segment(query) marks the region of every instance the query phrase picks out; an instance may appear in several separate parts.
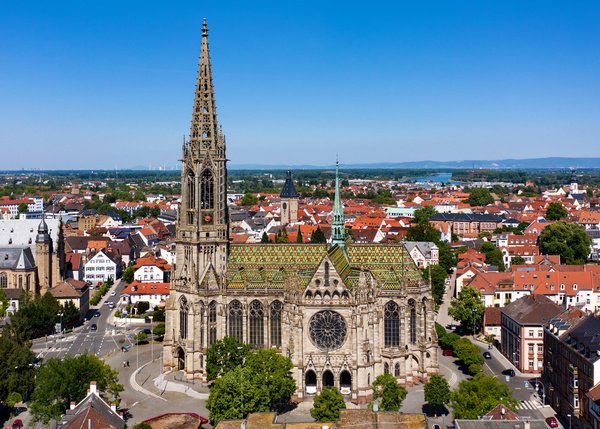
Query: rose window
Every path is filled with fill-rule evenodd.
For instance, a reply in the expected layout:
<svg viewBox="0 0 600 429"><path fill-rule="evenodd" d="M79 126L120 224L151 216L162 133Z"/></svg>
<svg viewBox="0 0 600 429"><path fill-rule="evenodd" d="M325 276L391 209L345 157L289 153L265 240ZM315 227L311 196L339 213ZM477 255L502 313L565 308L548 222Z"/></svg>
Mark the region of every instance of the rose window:
<svg viewBox="0 0 600 429"><path fill-rule="evenodd" d="M337 349L343 345L345 341L347 333L347 328L345 320L339 313L329 310L325 310L317 313L312 316L309 322L309 332L311 340L316 346L323 350L333 350Z"/></svg>

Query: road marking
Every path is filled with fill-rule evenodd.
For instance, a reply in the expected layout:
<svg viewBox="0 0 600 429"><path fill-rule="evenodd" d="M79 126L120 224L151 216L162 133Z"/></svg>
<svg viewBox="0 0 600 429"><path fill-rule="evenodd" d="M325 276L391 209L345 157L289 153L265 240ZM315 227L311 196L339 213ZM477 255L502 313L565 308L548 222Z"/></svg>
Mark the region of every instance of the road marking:
<svg viewBox="0 0 600 429"><path fill-rule="evenodd" d="M536 410L541 408L541 404L538 403L538 401L529 400L527 401L521 401L521 402L517 407L517 409L524 410Z"/></svg>

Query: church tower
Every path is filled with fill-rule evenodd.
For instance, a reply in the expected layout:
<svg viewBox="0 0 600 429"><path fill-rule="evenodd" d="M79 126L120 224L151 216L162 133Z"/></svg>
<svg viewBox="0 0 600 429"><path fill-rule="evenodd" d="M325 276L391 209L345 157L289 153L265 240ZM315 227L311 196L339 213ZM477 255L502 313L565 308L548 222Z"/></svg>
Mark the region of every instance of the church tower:
<svg viewBox="0 0 600 429"><path fill-rule="evenodd" d="M195 291L201 282L210 282L209 288L217 288L221 282L225 271L228 246L228 217L226 201L226 168L225 139L218 125L212 76L208 40L208 29L205 19L202 28L202 36L200 56L197 75L189 141L183 143L182 170L182 198L177 225L176 270L173 283L174 289L184 291Z"/></svg>
<svg viewBox="0 0 600 429"><path fill-rule="evenodd" d="M36 237L36 260L39 291L42 295L52 287L52 275L53 271L52 266L52 240L49 233L49 229L43 217L38 227L38 233Z"/></svg>
<svg viewBox="0 0 600 429"><path fill-rule="evenodd" d="M297 222L298 218L298 201L299 195L296 190L292 177L292 173L288 170L286 175L286 179L280 195L281 205L281 225L285 226L288 224Z"/></svg>

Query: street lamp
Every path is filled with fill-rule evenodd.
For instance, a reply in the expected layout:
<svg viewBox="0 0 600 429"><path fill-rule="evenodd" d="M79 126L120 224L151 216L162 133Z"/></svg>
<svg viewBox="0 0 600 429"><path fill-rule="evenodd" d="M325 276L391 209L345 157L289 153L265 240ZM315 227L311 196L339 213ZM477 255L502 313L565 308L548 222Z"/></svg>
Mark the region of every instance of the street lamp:
<svg viewBox="0 0 600 429"><path fill-rule="evenodd" d="M62 333L62 326L63 318L62 320L64 313L62 312L60 312L57 314L60 318L60 333Z"/></svg>
<svg viewBox="0 0 600 429"><path fill-rule="evenodd" d="M151 325L151 362L153 362L153 323L152 325L154 315L150 315L149 317Z"/></svg>
<svg viewBox="0 0 600 429"><path fill-rule="evenodd" d="M567 415L569 418L569 429L571 429L571 420L572 416L571 414L567 414Z"/></svg>

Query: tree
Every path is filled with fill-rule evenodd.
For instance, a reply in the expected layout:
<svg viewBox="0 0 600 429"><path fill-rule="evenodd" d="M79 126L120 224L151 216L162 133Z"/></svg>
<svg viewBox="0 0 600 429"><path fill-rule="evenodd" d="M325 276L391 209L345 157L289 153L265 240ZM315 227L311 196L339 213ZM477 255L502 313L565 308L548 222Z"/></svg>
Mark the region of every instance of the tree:
<svg viewBox="0 0 600 429"><path fill-rule="evenodd" d="M59 320L57 315L60 311L60 305L54 296L48 292L41 297L33 298L26 292L23 292L20 298L19 309L16 313L12 315L10 323L7 327L7 333L14 339L19 342L24 342L31 339L41 337L54 332L54 325Z"/></svg>
<svg viewBox="0 0 600 429"><path fill-rule="evenodd" d="M413 221L418 224L428 223L430 218L437 214L438 213L433 206L425 206L425 207L415 210L413 217Z"/></svg>
<svg viewBox="0 0 600 429"><path fill-rule="evenodd" d="M490 376L480 373L474 376L472 380L463 380L459 385L458 389L451 394L451 401L450 405L454 411L454 418L476 420L479 416L483 416L496 406L502 404L515 412L518 401L512 397L512 393L506 384L502 383L494 376Z"/></svg>
<svg viewBox="0 0 600 429"><path fill-rule="evenodd" d="M122 279L128 284L132 283L134 281L134 277L135 269L134 265L130 265L123 271L122 275Z"/></svg>
<svg viewBox="0 0 600 429"><path fill-rule="evenodd" d="M63 315L62 319L63 323L63 326L71 328L75 326L80 322L81 318L81 314L79 310L72 301L66 301L65 305L61 305L61 309L60 311Z"/></svg>
<svg viewBox="0 0 600 429"><path fill-rule="evenodd" d="M40 368L35 388L29 408L36 421L41 421L47 424L50 419L59 419L69 406L71 401L79 402L86 396L90 381L96 381L98 389L109 402L116 402L119 398L119 393L123 390L123 386L118 383L118 372L105 363L96 356L84 354L76 357L67 356L62 359L51 358Z"/></svg>
<svg viewBox="0 0 600 429"><path fill-rule="evenodd" d="M138 315L143 314L148 311L150 307L150 303L147 301L138 301L136 305L136 312Z"/></svg>
<svg viewBox="0 0 600 429"><path fill-rule="evenodd" d="M551 221L556 221L567 217L569 213L565 207L559 202L551 202L546 209L546 213L545 218Z"/></svg>
<svg viewBox="0 0 600 429"><path fill-rule="evenodd" d="M429 222L422 224L417 224L412 226L408 229L406 237L408 241L433 242L438 242L440 239L440 232L433 227Z"/></svg>
<svg viewBox="0 0 600 429"><path fill-rule="evenodd" d="M156 322L165 322L165 311L164 307L162 308L155 306L153 312L153 321Z"/></svg>
<svg viewBox="0 0 600 429"><path fill-rule="evenodd" d="M467 286L462 288L457 299L453 300L450 305L448 312L454 319L460 321L462 327L466 330L474 333L476 329L481 323L483 316L484 306L481 300L480 293L472 287Z"/></svg>
<svg viewBox="0 0 600 429"><path fill-rule="evenodd" d="M254 376L249 368L245 368L241 366L237 366L217 379L211 388L208 400L206 406L209 411L209 417L214 426L221 420L230 419L242 419L250 413L261 412L266 412L270 410L270 406L267 395L265 395L266 388L255 381Z"/></svg>
<svg viewBox="0 0 600 429"><path fill-rule="evenodd" d="M326 238L323 232L320 228L321 227L317 227L315 231L312 233L311 240L312 243L326 243Z"/></svg>
<svg viewBox="0 0 600 429"><path fill-rule="evenodd" d="M446 379L439 375L436 374L431 376L429 380L424 387L424 398L427 403L436 410L442 408L450 401L451 393L449 385Z"/></svg>
<svg viewBox="0 0 600 429"><path fill-rule="evenodd" d="M302 234L300 227L298 227L298 232L297 234L296 243L303 243L303 239Z"/></svg>
<svg viewBox="0 0 600 429"><path fill-rule="evenodd" d="M28 211L28 205L25 203L20 203L17 208L17 211L19 216L19 218L21 214L29 212Z"/></svg>
<svg viewBox="0 0 600 429"><path fill-rule="evenodd" d="M459 335L454 332L450 332L440 338L440 345L445 348L453 348L454 344L461 338Z"/></svg>
<svg viewBox="0 0 600 429"><path fill-rule="evenodd" d="M448 243L438 240L436 244L438 248L439 260L439 265L441 266L449 273L450 269L456 266L457 259L455 254L453 253L452 249Z"/></svg>
<svg viewBox="0 0 600 429"><path fill-rule="evenodd" d="M283 228L279 230L276 236L275 242L278 243L288 243L289 241L287 233L288 232L284 229L286 228Z"/></svg>
<svg viewBox="0 0 600 429"><path fill-rule="evenodd" d="M232 370L236 367L242 365L251 350L251 346L243 343L237 339L232 337L226 336L221 340L217 341L208 349L206 367L208 381L212 381Z"/></svg>
<svg viewBox="0 0 600 429"><path fill-rule="evenodd" d="M511 262L512 265L523 265L526 263L525 259L521 256L517 256L519 255L512 257Z"/></svg>
<svg viewBox="0 0 600 429"><path fill-rule="evenodd" d="M143 332L138 332L133 336L133 340L137 343L135 344L140 344L146 341L149 335Z"/></svg>
<svg viewBox="0 0 600 429"><path fill-rule="evenodd" d="M293 365L290 359L280 354L275 349L260 349L247 356L244 367L249 369L251 373L255 375L254 380L264 389L263 394L267 395L271 407L277 403L289 400L296 389L296 384L291 375Z"/></svg>
<svg viewBox="0 0 600 429"><path fill-rule="evenodd" d="M539 236L541 254L552 255L560 255L562 264L580 265L584 263L590 252L590 247L592 243L591 237L578 224L569 224L562 221L559 221L545 227Z"/></svg>
<svg viewBox="0 0 600 429"><path fill-rule="evenodd" d="M336 422L339 418L339 413L340 409L345 409L346 407L343 396L336 387L323 389L321 393L314 398L313 408L310 411L311 416L316 420L320 422Z"/></svg>
<svg viewBox="0 0 600 429"><path fill-rule="evenodd" d="M158 337L163 337L165 334L166 330L166 326L164 322L159 322L153 329L153 334Z"/></svg>
<svg viewBox="0 0 600 429"><path fill-rule="evenodd" d="M473 188L469 193L468 204L472 206L485 206L489 204L494 204L494 199L489 190L485 188Z"/></svg>
<svg viewBox="0 0 600 429"><path fill-rule="evenodd" d="M30 344L16 341L4 335L0 335L0 362L3 362L0 366L0 402L6 401L10 393L16 393L20 394L24 397L28 397L33 390L34 386L35 372L34 363L35 355L30 349Z"/></svg>
<svg viewBox="0 0 600 429"><path fill-rule="evenodd" d="M248 192L246 192L240 202L241 207L242 206L252 206L257 204L258 202L258 198L254 195Z"/></svg>
<svg viewBox="0 0 600 429"><path fill-rule="evenodd" d="M270 243L270 241L267 233L265 232L264 231L261 239L261 243Z"/></svg>
<svg viewBox="0 0 600 429"><path fill-rule="evenodd" d="M473 375L481 372L484 360L478 347L472 343L466 338L461 338L454 342L453 347L454 352L458 358L463 364L469 374Z"/></svg>
<svg viewBox="0 0 600 429"><path fill-rule="evenodd" d="M372 386L373 388L373 396L375 400L379 400L379 408L386 411L398 411L407 394L406 389L399 385L398 382L394 376L388 373L377 376L374 381Z"/></svg>
<svg viewBox="0 0 600 429"><path fill-rule="evenodd" d="M21 394L17 392L11 392L8 396L6 400L6 405L10 408L14 408L16 404L23 402L23 398Z"/></svg>
<svg viewBox="0 0 600 429"><path fill-rule="evenodd" d="M486 255L486 264L490 265L494 265L498 267L499 271L504 271L505 268L503 260L503 255L500 249L497 248L492 242L486 242L482 244L480 251Z"/></svg>
<svg viewBox="0 0 600 429"><path fill-rule="evenodd" d="M4 289L0 288L0 317L5 317L7 309L8 309L10 305L10 301L7 296Z"/></svg>
<svg viewBox="0 0 600 429"><path fill-rule="evenodd" d="M447 277L447 270L439 265L430 265L430 266L422 270L422 275L425 280L429 280L430 275L431 276L432 292L434 300L437 305L441 304L444 292L445 292L445 280Z"/></svg>

